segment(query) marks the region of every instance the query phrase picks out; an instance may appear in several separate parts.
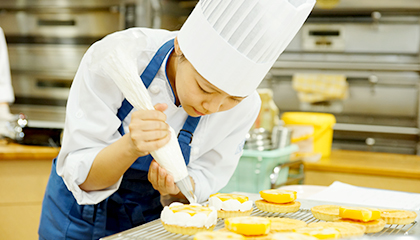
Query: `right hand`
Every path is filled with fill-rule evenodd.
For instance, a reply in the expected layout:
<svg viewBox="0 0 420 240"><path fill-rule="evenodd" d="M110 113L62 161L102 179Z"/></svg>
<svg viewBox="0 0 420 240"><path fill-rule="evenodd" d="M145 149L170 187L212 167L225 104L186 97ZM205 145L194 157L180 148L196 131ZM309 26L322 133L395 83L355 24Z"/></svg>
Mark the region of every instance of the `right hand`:
<svg viewBox="0 0 420 240"><path fill-rule="evenodd" d="M155 110L139 110L132 113L131 120L130 125L129 123L130 136L132 144L132 148L139 156L143 156L147 155L151 152L156 150L162 147L168 143L171 137L170 133L169 126L166 122L166 115L162 112L167 109L167 104L155 104Z"/></svg>

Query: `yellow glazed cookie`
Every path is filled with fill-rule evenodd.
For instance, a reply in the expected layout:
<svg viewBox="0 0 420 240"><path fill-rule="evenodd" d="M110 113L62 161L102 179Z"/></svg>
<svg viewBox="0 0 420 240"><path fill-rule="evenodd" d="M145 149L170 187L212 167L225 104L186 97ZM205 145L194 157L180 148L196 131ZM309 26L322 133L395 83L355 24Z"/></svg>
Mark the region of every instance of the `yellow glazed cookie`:
<svg viewBox="0 0 420 240"><path fill-rule="evenodd" d="M271 232L288 231L292 231L292 230L300 228L308 226L307 225L307 223L301 220L294 219L288 218L270 217L268 218L271 222Z"/></svg>
<svg viewBox="0 0 420 240"><path fill-rule="evenodd" d="M332 221L335 219L339 218L339 210L340 206L336 205L317 205L319 206L312 207L311 210L312 213L315 218L326 221Z"/></svg>
<svg viewBox="0 0 420 240"><path fill-rule="evenodd" d="M214 208L210 207L201 206L200 204L195 204L185 205L181 203L175 202L168 206L165 206L161 214L161 221L164 228L168 231L174 233L189 235L193 235L201 231L212 231L217 223L217 212Z"/></svg>
<svg viewBox="0 0 420 240"><path fill-rule="evenodd" d="M254 236L250 236L242 235L241 236L245 237L246 240L272 240L272 234L270 233L266 234ZM216 232L232 232L225 228L221 228L223 229L220 229Z"/></svg>
<svg viewBox="0 0 420 240"><path fill-rule="evenodd" d="M385 222L383 219L379 219L366 222L356 220L348 219L339 219L334 221L341 222L346 222L362 226L364 226L365 230L365 233L374 233L379 232L384 228L386 223Z"/></svg>
<svg viewBox="0 0 420 240"><path fill-rule="evenodd" d="M256 207L261 210L264 211L268 212L285 213L289 213L298 211L300 207L300 202L295 201L287 203L271 203L265 200L256 200L255 203Z"/></svg>
<svg viewBox="0 0 420 240"><path fill-rule="evenodd" d="M343 219L348 219L357 220L365 222L378 219L381 218L381 213L379 209L368 208L358 207L349 207L343 206L339 208L339 216Z"/></svg>
<svg viewBox="0 0 420 240"><path fill-rule="evenodd" d="M297 233L274 233L272 236L271 240L319 240L315 237L306 235Z"/></svg>
<svg viewBox="0 0 420 240"><path fill-rule="evenodd" d="M300 228L293 231L297 233L298 233L315 237L319 239L336 239L340 238L340 232L334 228L332 227L303 227L305 228Z"/></svg>
<svg viewBox="0 0 420 240"><path fill-rule="evenodd" d="M259 192L261 197L265 200L272 203L286 203L293 202L297 197L297 192L295 191L289 190L273 189L269 189L267 190L263 190Z"/></svg>
<svg viewBox="0 0 420 240"><path fill-rule="evenodd" d="M260 217L248 216L246 217L234 217L225 219L225 227L230 231L241 234L247 236L255 236L268 234L270 231L271 221L266 218Z"/></svg>
<svg viewBox="0 0 420 240"><path fill-rule="evenodd" d="M245 240L247 239L243 236L239 234L234 233L229 231L204 231L206 232L201 232L197 233L194 237L194 240L217 240L222 239L241 240Z"/></svg>
<svg viewBox="0 0 420 240"><path fill-rule="evenodd" d="M402 210L386 209L381 209L381 218L388 224L409 224L413 222L416 218L417 217L417 213L413 211Z"/></svg>
<svg viewBox="0 0 420 240"><path fill-rule="evenodd" d="M318 222L316 223L311 223L307 226L310 227L321 227L326 228L331 227L339 231L340 235L340 237L345 238L356 237L363 236L365 232L365 227L361 225L352 224L347 222Z"/></svg>
<svg viewBox="0 0 420 240"><path fill-rule="evenodd" d="M238 194L217 193L210 195L209 201L209 207L214 207L218 212L218 218L225 218L239 216L249 216L252 211L253 202L249 200L247 196L242 195Z"/></svg>

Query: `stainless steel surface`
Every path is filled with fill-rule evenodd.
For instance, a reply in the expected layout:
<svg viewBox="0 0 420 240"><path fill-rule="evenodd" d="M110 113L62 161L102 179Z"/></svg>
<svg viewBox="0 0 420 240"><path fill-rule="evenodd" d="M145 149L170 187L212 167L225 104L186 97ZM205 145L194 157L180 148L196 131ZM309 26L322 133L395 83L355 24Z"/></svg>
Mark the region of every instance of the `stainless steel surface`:
<svg viewBox="0 0 420 240"><path fill-rule="evenodd" d="M305 176L304 173L304 166L303 161L299 159L281 164L275 167L269 177L270 177L271 189L275 189L285 185L295 184L297 183L302 184ZM286 181L280 182L278 181L278 177L281 170L287 168L288 174L289 172L288 177ZM297 168L297 172L292 170Z"/></svg>
<svg viewBox="0 0 420 240"><path fill-rule="evenodd" d="M116 240L153 239L193 239L193 236L184 235L171 233L166 231L163 227L160 219L158 219L153 221L137 227L131 229L102 239L107 240ZM308 223L315 222L319 222L320 220L314 218L310 210L302 208L296 213L290 213L284 214L263 212L254 207L254 211L250 214L253 216L272 217L285 217L304 221ZM384 229L378 233L370 234L364 234L370 237L393 236L393 237L400 236L406 234L410 234L410 231L414 229L418 224L416 221L411 224L403 225L386 225ZM220 229L224 228L224 221L219 218L217 224L214 230L216 231Z"/></svg>
<svg viewBox="0 0 420 240"><path fill-rule="evenodd" d="M292 129L282 126L274 126L271 134L271 138L272 148L275 149L279 148L283 148L291 144L292 130Z"/></svg>
<svg viewBox="0 0 420 240"><path fill-rule="evenodd" d="M250 131L246 136L246 140L244 145L244 149L249 149L256 150L260 151L271 150L273 149L272 138L272 133L266 129L262 128L258 128Z"/></svg>
<svg viewBox="0 0 420 240"><path fill-rule="evenodd" d="M55 12L47 12L43 9L38 10L24 11L7 11L0 14L0 23L7 23L1 25L9 41L11 36L32 36L53 37L65 38L84 37L96 37L100 38L114 31L122 28L122 22L120 22L120 13L107 10L96 10L90 11L87 9L72 11L72 9L59 9ZM18 27L16 26L26 26L24 27Z"/></svg>
<svg viewBox="0 0 420 240"><path fill-rule="evenodd" d="M16 101L19 104L18 98L41 98L55 100L67 100L68 95L70 86L72 82L73 76L69 74L70 76L56 75L52 73L47 74L31 73L25 72L27 73L14 73L12 76L13 80L12 82L14 89Z"/></svg>
<svg viewBox="0 0 420 240"><path fill-rule="evenodd" d="M349 96L347 100L339 101L339 108L337 112L343 114L359 114L389 116L410 117L416 118L418 111L418 100L420 77L417 72L406 72L396 71L392 72L378 71L357 71L344 69L340 70L330 69L326 69L325 65L329 66L327 61L322 69L291 69L275 68L271 70L272 78L266 80L260 85L263 87L269 87L273 89L273 99L281 111L286 111L300 109L301 106L295 91L292 87L292 79L294 73L309 73L344 74L347 78L349 85ZM376 76L377 80L374 84L370 80L372 76ZM325 110L329 110L327 106L324 105ZM309 107L304 105L301 107ZM332 108L338 106L331 106ZM312 110L306 108L305 110Z"/></svg>
<svg viewBox="0 0 420 240"><path fill-rule="evenodd" d="M16 113L24 113L27 117L29 119L28 124L29 127L43 127L50 126L56 128L64 128L65 114L65 106L38 105L28 104L15 104L11 106L11 112Z"/></svg>
<svg viewBox="0 0 420 240"><path fill-rule="evenodd" d="M72 81L84 54L91 44L108 34L137 24L148 28L152 22L153 9L152 4L158 0L116 0L66 1L40 0L28 1L0 0L0 25L4 30L8 47L10 64L12 76L12 83L15 93L15 101L11 108L12 113L24 112L27 116L31 127L47 125L64 126L65 112L65 107Z"/></svg>
<svg viewBox="0 0 420 240"><path fill-rule="evenodd" d="M23 114L16 114L13 119L6 123L6 130L7 131L2 134L0 134L0 138L2 137L6 137L16 141L20 141L24 138L23 128L27 127L28 123L28 122L25 115Z"/></svg>
<svg viewBox="0 0 420 240"><path fill-rule="evenodd" d="M317 4L314 11L315 13L334 12L355 12L359 13L365 11L379 10L388 11L416 11L420 10L420 2L416 0L401 0L397 1L391 0L351 0L329 1L324 1L320 0ZM322 4L319 2L327 2L331 3L329 8L322 7ZM331 4L335 2L338 4Z"/></svg>
<svg viewBox="0 0 420 240"><path fill-rule="evenodd" d="M53 72L56 75L69 75L69 71L74 76L82 58L89 46L85 45L57 44L9 44L8 51L9 49L9 59L12 71L12 73L21 74L23 71L31 74L35 72L39 75Z"/></svg>
<svg viewBox="0 0 420 240"><path fill-rule="evenodd" d="M17 9L24 8L55 8L59 7L64 8L73 8L77 7L84 8L92 8L107 7L120 4L123 1L119 0L88 0L90 1L82 0L58 0L60 1L54 0L8 0L4 1L0 1L0 8L14 9L19 8ZM123 2L135 2L135 0L127 0Z"/></svg>
<svg viewBox="0 0 420 240"><path fill-rule="evenodd" d="M299 35L300 45L295 42L288 46L288 51L296 51L333 52L366 53L386 53L409 54L416 54L419 50L419 37L420 33L419 18L414 17L410 18L401 17L401 18L394 17L387 21L383 20L378 23L358 23L357 18L353 18L352 22L340 23L334 23L332 18L331 23L306 23L300 30ZM389 38L390 33L393 37Z"/></svg>
<svg viewBox="0 0 420 240"><path fill-rule="evenodd" d="M281 112L292 111L326 112L335 114L337 121L334 131L333 148L413 154L420 154L420 90L420 1L414 0L401 1L375 0L364 1L358 0L324 1L317 1L316 7L302 28L274 65L260 87L273 89L273 98ZM292 85L293 76L297 73L334 74L346 76L348 84L348 99L314 103L301 103Z"/></svg>

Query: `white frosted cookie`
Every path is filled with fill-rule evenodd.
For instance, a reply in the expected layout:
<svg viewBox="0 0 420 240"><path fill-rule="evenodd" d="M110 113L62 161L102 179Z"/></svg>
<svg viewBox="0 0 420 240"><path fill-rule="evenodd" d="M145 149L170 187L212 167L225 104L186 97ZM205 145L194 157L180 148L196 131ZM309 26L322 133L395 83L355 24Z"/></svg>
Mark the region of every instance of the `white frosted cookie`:
<svg viewBox="0 0 420 240"><path fill-rule="evenodd" d="M161 214L161 221L163 226L166 230L170 232L188 235L193 235L201 231L209 231L213 230L217 222L217 212L214 208L210 207L201 206L200 204L184 204L176 202L168 206L165 206Z"/></svg>
<svg viewBox="0 0 420 240"><path fill-rule="evenodd" d="M251 214L253 205L253 202L246 196L238 194L217 193L210 196L209 201L209 207L214 207L218 212L218 218L225 218L239 216L247 216Z"/></svg>

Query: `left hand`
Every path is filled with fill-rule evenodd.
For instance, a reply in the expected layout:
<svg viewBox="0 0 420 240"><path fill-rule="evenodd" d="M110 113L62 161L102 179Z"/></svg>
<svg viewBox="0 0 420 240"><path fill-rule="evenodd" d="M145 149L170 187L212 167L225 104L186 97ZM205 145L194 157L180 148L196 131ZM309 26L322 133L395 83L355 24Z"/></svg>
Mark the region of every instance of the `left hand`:
<svg viewBox="0 0 420 240"><path fill-rule="evenodd" d="M153 160L150 165L148 175L148 179L152 184L153 188L159 191L161 195L178 195L180 192L179 188L177 187L175 183L172 175L171 175L154 160Z"/></svg>

